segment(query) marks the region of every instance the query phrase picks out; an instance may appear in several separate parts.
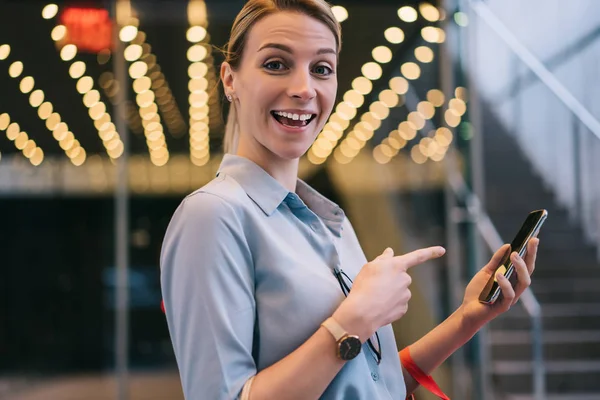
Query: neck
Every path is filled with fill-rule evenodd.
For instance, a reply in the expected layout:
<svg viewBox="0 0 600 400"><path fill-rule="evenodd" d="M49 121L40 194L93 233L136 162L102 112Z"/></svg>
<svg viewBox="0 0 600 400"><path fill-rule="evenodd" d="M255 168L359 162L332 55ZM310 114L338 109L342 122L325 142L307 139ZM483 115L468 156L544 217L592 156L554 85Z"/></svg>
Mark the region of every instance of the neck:
<svg viewBox="0 0 600 400"><path fill-rule="evenodd" d="M299 164L299 159L284 159L274 154L262 146L260 149L254 148L247 148L244 146L239 146L237 150L236 155L249 159L265 170L270 175L291 192L295 192L297 180Z"/></svg>

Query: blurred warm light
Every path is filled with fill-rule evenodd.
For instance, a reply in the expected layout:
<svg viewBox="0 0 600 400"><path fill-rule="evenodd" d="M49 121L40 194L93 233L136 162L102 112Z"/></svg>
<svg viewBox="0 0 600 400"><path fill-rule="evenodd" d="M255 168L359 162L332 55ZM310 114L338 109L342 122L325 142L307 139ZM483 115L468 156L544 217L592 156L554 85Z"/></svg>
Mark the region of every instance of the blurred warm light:
<svg viewBox="0 0 600 400"><path fill-rule="evenodd" d="M375 48L374 48L372 52L373 59L378 62L381 63L389 63L392 59L393 55L391 50L388 47L384 46L379 46Z"/></svg>
<svg viewBox="0 0 600 400"><path fill-rule="evenodd" d="M453 135L452 133L448 128L444 127L439 127L436 131L434 138L440 145L440 146L447 147L450 145L453 139Z"/></svg>
<svg viewBox="0 0 600 400"><path fill-rule="evenodd" d="M426 119L430 119L434 116L435 112L435 108L433 104L427 101L422 101L418 103L417 107L417 111Z"/></svg>
<svg viewBox="0 0 600 400"><path fill-rule="evenodd" d="M202 62L195 62L188 67L188 74L190 78L200 78L204 77L207 73L208 72L208 68L206 64Z"/></svg>
<svg viewBox="0 0 600 400"><path fill-rule="evenodd" d="M391 157L385 154L382 150L382 146L378 144L373 150L373 156L376 162L380 164L386 164L390 162L391 158Z"/></svg>
<svg viewBox="0 0 600 400"><path fill-rule="evenodd" d="M399 150L405 147L407 143L407 140L403 138L399 131L398 130L394 130L389 134L388 141L395 149Z"/></svg>
<svg viewBox="0 0 600 400"><path fill-rule="evenodd" d="M398 15L401 20L405 22L415 22L418 16L417 12L413 7L409 6L402 6L398 11Z"/></svg>
<svg viewBox="0 0 600 400"><path fill-rule="evenodd" d="M51 38L55 41L59 41L65 38L67 31L66 27L63 25L57 25L52 29L51 34Z"/></svg>
<svg viewBox="0 0 600 400"><path fill-rule="evenodd" d="M361 122L364 122L367 127L373 132L378 129L381 125L381 120L375 116L372 112L368 111L370 112L364 113L361 117Z"/></svg>
<svg viewBox="0 0 600 400"><path fill-rule="evenodd" d="M77 48L75 45L71 44L67 44L62 48L60 52L60 56L63 61L69 61L73 59L76 56L77 52Z"/></svg>
<svg viewBox="0 0 600 400"><path fill-rule="evenodd" d="M362 94L355 90L350 90L345 93L343 98L345 102L352 105L354 108L358 108L362 106L364 102L364 97Z"/></svg>
<svg viewBox="0 0 600 400"><path fill-rule="evenodd" d="M194 62L198 62L204 60L208 53L206 47L201 44L197 44L190 47L187 52L187 57L189 61Z"/></svg>
<svg viewBox="0 0 600 400"><path fill-rule="evenodd" d="M44 102L39 106L38 111L38 115L40 119L45 120L50 117L53 111L53 107L51 103L49 102Z"/></svg>
<svg viewBox="0 0 600 400"><path fill-rule="evenodd" d="M432 4L423 2L419 6L419 10L421 14L427 21L431 22L435 22L439 20L440 18L440 13L438 9L434 6Z"/></svg>
<svg viewBox="0 0 600 400"><path fill-rule="evenodd" d="M462 100L456 98L449 100L449 109L453 111L457 116L461 116L465 114L466 110L466 103Z"/></svg>
<svg viewBox="0 0 600 400"><path fill-rule="evenodd" d="M409 141L416 137L417 130L413 124L407 121L404 121L399 124L398 129L399 134L401 138L407 141Z"/></svg>
<svg viewBox="0 0 600 400"><path fill-rule="evenodd" d="M342 152L339 146L333 153L335 161L341 164L346 164L352 161L352 158L348 157L342 153Z"/></svg>
<svg viewBox="0 0 600 400"><path fill-rule="evenodd" d="M137 78L133 83L133 88L136 93L141 93L150 90L151 86L152 86L152 82L150 78L146 76L142 76L144 77Z"/></svg>
<svg viewBox="0 0 600 400"><path fill-rule="evenodd" d="M421 29L421 34L424 40L431 43L443 43L445 40L445 32L441 29L436 27L428 26Z"/></svg>
<svg viewBox="0 0 600 400"><path fill-rule="evenodd" d="M188 88L190 92L198 92L205 91L208 87L208 80L204 78L194 78L196 79L191 79L188 84Z"/></svg>
<svg viewBox="0 0 600 400"><path fill-rule="evenodd" d="M54 112L46 119L46 125L47 129L51 131L55 129L61 121L60 115L58 113Z"/></svg>
<svg viewBox="0 0 600 400"><path fill-rule="evenodd" d="M407 116L407 121L412 123L418 131L424 128L426 122L425 121L424 117L418 112L412 111L414 112L409 113L408 118Z"/></svg>
<svg viewBox="0 0 600 400"><path fill-rule="evenodd" d="M374 62L369 62L365 64L364 64L361 70L363 75L368 79L371 80L375 80L379 79L382 75L382 69L380 65Z"/></svg>
<svg viewBox="0 0 600 400"><path fill-rule="evenodd" d="M97 60L100 65L104 65L104 64L108 63L111 57L111 53L110 50L106 49L104 49L99 52L97 56Z"/></svg>
<svg viewBox="0 0 600 400"><path fill-rule="evenodd" d="M38 166L43 162L44 156L43 150L41 148L37 147L34 151L32 157L31 155L30 161L34 166Z"/></svg>
<svg viewBox="0 0 600 400"><path fill-rule="evenodd" d="M315 165L319 165L325 162L327 158L328 155L324 156L320 156L314 153L316 152L314 150L308 152L307 157L309 161L310 162Z"/></svg>
<svg viewBox="0 0 600 400"><path fill-rule="evenodd" d="M85 73L86 67L85 63L81 61L75 61L69 68L69 75L74 79L79 79Z"/></svg>
<svg viewBox="0 0 600 400"><path fill-rule="evenodd" d="M427 92L427 100L431 103L436 107L439 107L443 105L445 98L445 97L442 91L438 89L432 89Z"/></svg>
<svg viewBox="0 0 600 400"><path fill-rule="evenodd" d="M58 6L55 4L48 4L43 8L42 13L42 17L45 19L50 19L56 16L56 15L58 11Z"/></svg>
<svg viewBox="0 0 600 400"><path fill-rule="evenodd" d="M40 106L44 100L44 93L42 90L38 89L33 91L30 95L29 100L31 106L36 108Z"/></svg>
<svg viewBox="0 0 600 400"><path fill-rule="evenodd" d="M419 78L421 73L420 67L415 63L411 62L407 62L401 65L401 73L403 74L406 79L415 80Z"/></svg>
<svg viewBox="0 0 600 400"><path fill-rule="evenodd" d="M90 91L93 87L93 79L89 76L82 76L77 82L76 87L77 91L81 94L84 94Z"/></svg>
<svg viewBox="0 0 600 400"><path fill-rule="evenodd" d="M100 102L100 93L96 90L91 90L84 95L83 99L83 103L89 108L93 107L95 105Z"/></svg>
<svg viewBox="0 0 600 400"><path fill-rule="evenodd" d="M393 90L387 89L386 89L379 94L379 100L388 107L390 108L395 107L398 105L399 101L399 97Z"/></svg>
<svg viewBox="0 0 600 400"><path fill-rule="evenodd" d="M395 77L391 79L389 83L389 87L396 93L400 95L406 94L409 85L407 80L402 77Z"/></svg>
<svg viewBox="0 0 600 400"><path fill-rule="evenodd" d="M373 86L371 81L370 80L366 78L361 76L354 79L352 83L352 88L358 92L363 95L365 95L369 94L372 90Z"/></svg>
<svg viewBox="0 0 600 400"><path fill-rule="evenodd" d="M451 127L455 127L459 125L461 120L460 116L456 115L451 109L447 109L444 115L445 117L446 124Z"/></svg>
<svg viewBox="0 0 600 400"><path fill-rule="evenodd" d="M8 126L10 123L10 118L9 114L5 113L1 114L0 115L0 130L5 130Z"/></svg>
<svg viewBox="0 0 600 400"><path fill-rule="evenodd" d="M13 141L19 136L20 132L20 126L15 122L11 123L10 123L6 129L6 135L9 140Z"/></svg>
<svg viewBox="0 0 600 400"><path fill-rule="evenodd" d="M468 92L466 88L462 87L457 87L455 90L455 97L463 101L463 102L467 102L468 100Z"/></svg>
<svg viewBox="0 0 600 400"><path fill-rule="evenodd" d="M427 156L422 153L419 145L416 145L412 147L411 152L411 157L414 162L418 164L424 164L427 160Z"/></svg>
<svg viewBox="0 0 600 400"><path fill-rule="evenodd" d="M193 26L188 29L188 30L186 34L187 39L189 42L196 43L201 41L205 39L207 32L205 28L201 26Z"/></svg>
<svg viewBox="0 0 600 400"><path fill-rule="evenodd" d="M84 149L80 147L81 150L78 153L76 157L71 158L71 162L76 166L80 166L85 162L86 158L86 153Z"/></svg>
<svg viewBox="0 0 600 400"><path fill-rule="evenodd" d="M135 26L131 25L127 25L122 28L119 33L119 37L121 41L125 42L129 42L133 40L137 37L138 32L138 28Z"/></svg>
<svg viewBox="0 0 600 400"><path fill-rule="evenodd" d="M147 73L148 69L148 65L145 62L141 61L136 61L130 66L129 71L131 78L135 79L139 78L143 76Z"/></svg>
<svg viewBox="0 0 600 400"><path fill-rule="evenodd" d="M432 49L426 46L420 46L415 49L415 56L417 60L423 63L427 63L431 62L434 58L434 54Z"/></svg>
<svg viewBox="0 0 600 400"><path fill-rule="evenodd" d="M102 102L95 104L93 107L89 108L89 113L90 117L94 120L98 120L100 118L105 114L106 114L106 105Z"/></svg>
<svg viewBox="0 0 600 400"><path fill-rule="evenodd" d="M464 27L468 26L469 22L468 16L466 13L462 12L458 12L454 13L454 19L457 25Z"/></svg>
<svg viewBox="0 0 600 400"><path fill-rule="evenodd" d="M9 75L13 78L20 76L23 71L23 63L20 61L16 61L11 64L8 70Z"/></svg>
<svg viewBox="0 0 600 400"><path fill-rule="evenodd" d="M142 48L140 45L136 44L131 44L125 48L124 53L124 57L127 61L132 62L138 60L142 55Z"/></svg>
<svg viewBox="0 0 600 400"><path fill-rule="evenodd" d="M28 134L25 132L20 132L14 141L14 144L17 149L22 150L23 150L26 144L29 139Z"/></svg>
<svg viewBox="0 0 600 400"><path fill-rule="evenodd" d="M373 102L369 108L370 112L372 113L374 117L380 120L382 120L386 119L389 115L389 109L383 102L377 101Z"/></svg>
<svg viewBox="0 0 600 400"><path fill-rule="evenodd" d="M352 107L352 106L345 102L340 102L336 108L336 113L343 119L348 120L352 120L356 115L356 108Z"/></svg>
<svg viewBox="0 0 600 400"><path fill-rule="evenodd" d="M20 89L22 93L26 94L32 91L35 83L33 77L30 76L26 76L21 80L20 85Z"/></svg>
<svg viewBox="0 0 600 400"><path fill-rule="evenodd" d="M338 22L340 22L340 23L344 21L348 18L348 11L342 6L333 6L331 9L334 15Z"/></svg>
<svg viewBox="0 0 600 400"><path fill-rule="evenodd" d="M389 27L384 33L384 35L387 41L393 44L398 44L404 41L404 37L405 37L404 33L400 28L396 27Z"/></svg>
<svg viewBox="0 0 600 400"><path fill-rule="evenodd" d="M10 54L11 49L9 45L7 44L2 44L4 45L0 45L0 60L5 60Z"/></svg>

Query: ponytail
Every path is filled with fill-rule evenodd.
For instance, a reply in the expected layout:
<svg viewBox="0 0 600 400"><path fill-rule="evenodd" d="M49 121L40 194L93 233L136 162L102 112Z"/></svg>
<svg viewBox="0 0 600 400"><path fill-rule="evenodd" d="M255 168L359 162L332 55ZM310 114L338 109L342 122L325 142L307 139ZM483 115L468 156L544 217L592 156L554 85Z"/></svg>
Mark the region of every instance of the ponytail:
<svg viewBox="0 0 600 400"><path fill-rule="evenodd" d="M224 153L228 153L235 154L237 150L239 139L239 127L236 107L234 102L230 103L228 116L227 121L225 128L225 132L223 141Z"/></svg>

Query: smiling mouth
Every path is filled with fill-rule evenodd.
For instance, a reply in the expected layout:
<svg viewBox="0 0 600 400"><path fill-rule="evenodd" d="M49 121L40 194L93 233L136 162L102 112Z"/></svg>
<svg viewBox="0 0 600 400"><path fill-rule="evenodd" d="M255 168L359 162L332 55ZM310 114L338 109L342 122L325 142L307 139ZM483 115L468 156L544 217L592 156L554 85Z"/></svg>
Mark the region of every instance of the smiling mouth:
<svg viewBox="0 0 600 400"><path fill-rule="evenodd" d="M306 126L312 122L316 118L316 114L307 114L301 115L275 111L271 111L271 114L277 122L287 127L294 128L301 128Z"/></svg>

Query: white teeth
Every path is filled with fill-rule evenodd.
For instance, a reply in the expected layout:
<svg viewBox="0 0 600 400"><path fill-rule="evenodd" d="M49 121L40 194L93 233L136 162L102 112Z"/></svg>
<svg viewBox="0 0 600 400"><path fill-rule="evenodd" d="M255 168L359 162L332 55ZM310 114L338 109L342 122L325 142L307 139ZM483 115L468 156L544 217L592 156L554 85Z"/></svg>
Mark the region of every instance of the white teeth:
<svg viewBox="0 0 600 400"><path fill-rule="evenodd" d="M273 113L275 114L289 119L295 120L299 120L303 121L308 120L312 117L312 114L296 114L279 111L277 111Z"/></svg>

